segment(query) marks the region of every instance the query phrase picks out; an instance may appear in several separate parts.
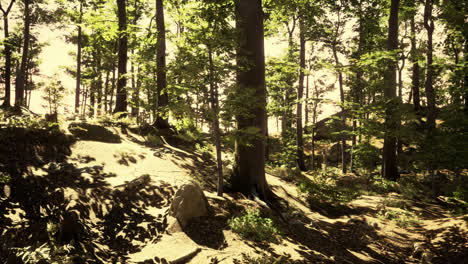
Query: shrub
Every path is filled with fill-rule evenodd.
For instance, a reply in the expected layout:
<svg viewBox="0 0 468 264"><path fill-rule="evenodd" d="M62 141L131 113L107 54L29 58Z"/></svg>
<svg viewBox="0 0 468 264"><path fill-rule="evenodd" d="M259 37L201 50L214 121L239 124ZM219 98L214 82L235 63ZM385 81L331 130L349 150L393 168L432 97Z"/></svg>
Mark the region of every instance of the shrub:
<svg viewBox="0 0 468 264"><path fill-rule="evenodd" d="M419 223L419 219L417 216L410 212L402 210L391 210L383 208L378 214L379 219L385 219L394 221L399 227L405 227L417 225Z"/></svg>
<svg viewBox="0 0 468 264"><path fill-rule="evenodd" d="M369 143L363 143L358 145L357 145L355 149L353 150L355 166L356 168L360 168L364 169L368 171L372 171L376 169L378 164L380 160L380 150L376 147L372 145Z"/></svg>
<svg viewBox="0 0 468 264"><path fill-rule="evenodd" d="M291 259L289 255L276 257L271 255L272 256L263 255L256 257L251 256L243 253L242 255L242 259L235 259L232 261L236 264L246 263L253 264L292 264L296 262L292 260Z"/></svg>
<svg viewBox="0 0 468 264"><path fill-rule="evenodd" d="M312 179L307 178L301 179L298 185L299 191L307 196L307 200L311 203L321 202L338 203L344 203L349 202L356 198L360 195L359 191L353 186L337 186L335 178L319 175L315 175Z"/></svg>
<svg viewBox="0 0 468 264"><path fill-rule="evenodd" d="M268 218L264 218L260 216L260 210L247 210L244 214L238 217L235 217L229 220L228 223L230 227L234 232L239 233L241 237L255 241L259 242L264 241L273 242L277 240L276 237L278 231L274 225L272 220Z"/></svg>

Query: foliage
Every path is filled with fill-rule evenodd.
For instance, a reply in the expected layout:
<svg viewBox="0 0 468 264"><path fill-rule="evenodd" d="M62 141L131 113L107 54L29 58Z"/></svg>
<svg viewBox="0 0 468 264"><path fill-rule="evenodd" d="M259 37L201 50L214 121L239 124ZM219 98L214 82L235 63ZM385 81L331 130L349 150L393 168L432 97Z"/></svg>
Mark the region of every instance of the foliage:
<svg viewBox="0 0 468 264"><path fill-rule="evenodd" d="M61 106L65 95L65 89L60 80L58 80L58 76L54 74L54 76L50 82L46 85L45 86L45 92L44 99L48 102L49 114L57 114L58 112L59 106Z"/></svg>
<svg viewBox="0 0 468 264"><path fill-rule="evenodd" d="M337 184L339 178L334 175L332 171L330 171L326 174L321 175L319 174L315 174L311 177L303 178L299 181L298 187L299 191L305 195L309 203L312 204L316 202L321 203L328 203L337 204L349 202L357 198L360 194L356 186L350 185L352 186L340 185Z"/></svg>
<svg viewBox="0 0 468 264"><path fill-rule="evenodd" d="M378 217L381 219L385 219L393 221L400 227L408 227L417 225L419 223L419 219L414 213L407 211L403 210L399 210L387 209L385 208L378 213Z"/></svg>
<svg viewBox="0 0 468 264"><path fill-rule="evenodd" d="M234 264L240 264L244 263L255 264L292 264L296 262L292 260L291 260L290 256L286 255L287 256L281 256L267 255L263 254L260 256L255 257L255 256L248 255L244 253L242 255L242 259L235 259L233 260Z"/></svg>
<svg viewBox="0 0 468 264"><path fill-rule="evenodd" d="M367 171L372 171L376 169L377 165L380 161L380 150L376 147L373 145L369 143L361 143L356 146L353 150L353 158L354 163L357 168L361 168Z"/></svg>
<svg viewBox="0 0 468 264"><path fill-rule="evenodd" d="M231 218L228 222L229 226L234 232L239 233L241 237L252 240L258 242L274 242L277 240L276 236L278 232L271 219L261 217L259 210L255 210L249 209L243 215L236 217Z"/></svg>

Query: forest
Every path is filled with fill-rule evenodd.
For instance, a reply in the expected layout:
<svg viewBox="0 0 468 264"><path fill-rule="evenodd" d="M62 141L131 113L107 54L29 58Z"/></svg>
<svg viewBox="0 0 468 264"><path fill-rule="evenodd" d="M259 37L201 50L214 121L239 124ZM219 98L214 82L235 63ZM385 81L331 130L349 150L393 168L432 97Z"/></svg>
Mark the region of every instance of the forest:
<svg viewBox="0 0 468 264"><path fill-rule="evenodd" d="M468 254L468 3L460 0L7 0L0 0L0 126L0 264L88 263L225 263L282 264L315 263L466 263Z"/></svg>

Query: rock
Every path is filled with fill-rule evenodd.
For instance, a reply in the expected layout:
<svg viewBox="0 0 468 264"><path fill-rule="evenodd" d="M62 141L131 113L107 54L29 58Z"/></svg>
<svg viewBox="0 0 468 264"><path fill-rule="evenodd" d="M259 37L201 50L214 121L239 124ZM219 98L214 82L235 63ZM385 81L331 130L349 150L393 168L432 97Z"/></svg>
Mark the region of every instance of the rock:
<svg viewBox="0 0 468 264"><path fill-rule="evenodd" d="M197 217L204 216L208 214L208 209L209 207L208 202L203 192L198 184L193 182L189 182L182 185L177 191L174 196L170 209L169 215L175 217L182 228L184 228L192 218Z"/></svg>

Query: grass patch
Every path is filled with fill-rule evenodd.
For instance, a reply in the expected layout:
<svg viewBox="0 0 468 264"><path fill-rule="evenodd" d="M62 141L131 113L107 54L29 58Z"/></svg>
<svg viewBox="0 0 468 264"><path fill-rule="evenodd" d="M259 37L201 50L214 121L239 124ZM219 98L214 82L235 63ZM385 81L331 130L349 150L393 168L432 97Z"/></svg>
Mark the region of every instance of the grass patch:
<svg viewBox="0 0 468 264"><path fill-rule="evenodd" d="M300 192L306 195L306 199L310 202L317 202L324 203L324 202L336 204L349 202L359 197L361 194L356 186L350 185L337 185L337 180L333 177L328 177L321 175L315 175L311 178L302 178L299 182L298 187Z"/></svg>
<svg viewBox="0 0 468 264"><path fill-rule="evenodd" d="M242 238L252 240L258 242L266 241L269 242L277 242L278 229L274 225L272 220L268 218L261 217L259 210L247 210L243 215L236 217L231 218L228 222L228 224L233 231L239 234Z"/></svg>
<svg viewBox="0 0 468 264"><path fill-rule="evenodd" d="M293 264L297 262L291 260L290 256L286 255L287 256L273 256L263 255L256 257L251 256L244 253L242 255L242 259L234 259L233 262L235 264L242 264L246 263L253 264Z"/></svg>
<svg viewBox="0 0 468 264"><path fill-rule="evenodd" d="M395 222L397 226L402 227L408 227L417 225L420 222L418 217L413 213L408 211L402 210L396 210L385 208L379 211L378 215L379 219L383 219L390 220Z"/></svg>

